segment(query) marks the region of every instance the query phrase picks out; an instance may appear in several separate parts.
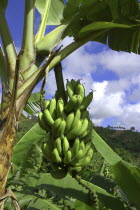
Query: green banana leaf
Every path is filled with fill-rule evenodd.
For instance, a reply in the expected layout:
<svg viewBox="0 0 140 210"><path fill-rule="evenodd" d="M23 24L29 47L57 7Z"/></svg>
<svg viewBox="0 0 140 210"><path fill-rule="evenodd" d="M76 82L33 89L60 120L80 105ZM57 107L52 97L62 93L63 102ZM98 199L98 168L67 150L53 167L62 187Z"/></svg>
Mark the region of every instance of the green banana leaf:
<svg viewBox="0 0 140 210"><path fill-rule="evenodd" d="M119 28L129 28L133 27L128 25L115 23L109 22L94 22L92 23L91 23L82 28L79 33L79 36L83 36L81 35L87 32L90 32L98 30L106 29Z"/></svg>
<svg viewBox="0 0 140 210"><path fill-rule="evenodd" d="M116 182L124 192L126 195L129 201L133 203L138 207L140 207L140 201L139 197L140 189L140 169L130 164L125 161L114 152L103 140L95 131L94 129L92 135L93 136L92 141L92 142L99 153L104 157L106 161L110 163L113 169L114 174L114 178Z"/></svg>
<svg viewBox="0 0 140 210"><path fill-rule="evenodd" d="M100 30L104 28L110 29L108 31L94 39L89 40L92 41L96 41L108 45L111 49L119 51L124 51L129 52L140 53L140 49L139 45L140 39L140 28L139 30L140 18L139 11L140 9L138 0L131 1L129 0L104 0L100 1L96 0L83 1L77 0L75 4L73 0L69 0L63 12L64 16L64 20L67 20L74 16L75 16L75 22L69 28L69 35L75 37L75 40L80 39L84 36L89 36L91 32L91 28L94 30ZM133 27L133 25L137 25L137 27Z"/></svg>
<svg viewBox="0 0 140 210"><path fill-rule="evenodd" d="M46 173L41 173L37 183L36 187L50 190L57 194L57 195L62 197L67 196L69 196L79 200L89 205L89 197L88 190L87 190L82 186L74 179L70 176L68 174L65 178L61 179L58 179L58 180L51 177L51 175ZM123 203L117 198L113 196L107 192L103 189L91 183L84 180L81 181L89 186L94 189L94 190L97 194L100 200L104 205L110 209L116 210L120 209L121 210L126 209L123 207Z"/></svg>
<svg viewBox="0 0 140 210"><path fill-rule="evenodd" d="M40 101L40 92L35 92L37 93L32 93L29 98L28 101L29 102L35 102Z"/></svg>
<svg viewBox="0 0 140 210"><path fill-rule="evenodd" d="M94 208L78 200L75 202L75 210L94 210Z"/></svg>
<svg viewBox="0 0 140 210"><path fill-rule="evenodd" d="M62 18L63 20L63 13L64 5L63 0L51 0L49 12L48 17L46 24L47 25L60 25L61 23ZM41 14L41 18L43 18L44 12L46 8L45 9L46 1L48 0L36 0L35 3L35 5L40 14Z"/></svg>
<svg viewBox="0 0 140 210"><path fill-rule="evenodd" d="M20 208L23 209L29 210L33 209L38 210L49 209L56 210L60 210L60 208L59 208L54 204L53 204L51 200L47 199L39 198L39 196L33 194L31 195L27 194L23 194L19 192L14 192L15 195L19 203ZM5 207L6 209L15 210L15 208L11 203L11 199L5 202Z"/></svg>
<svg viewBox="0 0 140 210"><path fill-rule="evenodd" d="M14 165L15 170L19 167L24 160L26 156L26 155L32 146L38 142L43 138L46 136L46 132L40 128L40 127L37 122L37 124L32 127L20 140L15 146L13 151L12 162Z"/></svg>
<svg viewBox="0 0 140 210"><path fill-rule="evenodd" d="M36 47L37 51L37 53L41 55L45 55L45 56L49 54L53 49L53 48L57 46L61 40L61 39L63 36L65 31L68 26L68 24L63 24L59 26L49 33L37 43Z"/></svg>

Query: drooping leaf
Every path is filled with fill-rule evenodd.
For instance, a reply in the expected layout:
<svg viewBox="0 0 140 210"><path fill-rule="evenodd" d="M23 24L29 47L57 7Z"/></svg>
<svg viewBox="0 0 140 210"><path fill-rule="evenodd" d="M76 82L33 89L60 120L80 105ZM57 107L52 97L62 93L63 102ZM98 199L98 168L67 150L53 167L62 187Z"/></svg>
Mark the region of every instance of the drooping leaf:
<svg viewBox="0 0 140 210"><path fill-rule="evenodd" d="M50 174L47 174L41 173L37 183L37 186L42 188L45 189L45 188L50 190L57 194L57 195L62 197L67 196L69 196L79 200L89 205L89 197L88 190L87 190L82 186L74 179L70 176L68 174L65 178L61 179L56 179L52 178ZM86 181L82 180L85 183L89 186L94 189L94 190L97 194L101 202L106 206L115 210L121 209L125 209L123 206L122 202L107 192L103 189Z"/></svg>
<svg viewBox="0 0 140 210"><path fill-rule="evenodd" d="M122 160L122 158L117 155L103 140L95 131L94 129L93 132L93 137L92 142L97 150L105 159L105 160L111 164L114 172L115 180L120 187L124 192L129 200L129 201L133 203L138 207L140 206L139 191L140 193L140 169Z"/></svg>
<svg viewBox="0 0 140 210"><path fill-rule="evenodd" d="M82 4L80 1L76 1L76 4L74 4L73 0L69 0L64 11L64 18L67 20L76 14L75 21L69 28L69 36L74 36L75 40L81 36L81 38L84 36L89 36L91 31L91 26L93 30L100 30L103 28L107 28L107 25L109 30L97 38L90 41L95 41L103 43L108 45L112 49L118 51L122 51L138 53L140 52L140 46L139 48L140 39L139 26L140 20L139 9L139 5L138 0L130 1L132 0L101 0L103 1L96 0L82 1ZM137 25L137 28L132 26ZM102 21L102 26L100 25Z"/></svg>
<svg viewBox="0 0 140 210"><path fill-rule="evenodd" d="M43 138L46 136L46 132L40 128L41 127L37 124L31 128L20 140L15 146L14 149L12 159L12 163L14 164L15 168L20 166L20 165L26 156L26 155L32 146L38 142Z"/></svg>
<svg viewBox="0 0 140 210"><path fill-rule="evenodd" d="M64 4L62 0L51 0L50 8L48 16L48 19L46 25L58 25L60 24L62 19L63 19L63 14ZM48 0L36 0L35 3L35 5L37 9L41 15L42 18L44 13L46 2Z"/></svg>
<svg viewBox="0 0 140 210"><path fill-rule="evenodd" d="M115 180L127 196L128 200L135 204L137 207L138 209L140 206L140 201L139 197L140 189L140 169L136 167L131 164L130 164L125 161L121 160L112 167L114 172Z"/></svg>
<svg viewBox="0 0 140 210"><path fill-rule="evenodd" d="M121 24L120 24L109 22L94 22L92 23L91 23L88 25L82 28L79 33L81 35L83 33L94 31L99 30L105 29L120 28L130 28L132 27L127 25Z"/></svg>
<svg viewBox="0 0 140 210"><path fill-rule="evenodd" d="M121 157L116 154L103 140L96 132L97 131L93 130L93 137L92 142L96 148L99 153L103 156L106 161L112 165L114 165L120 161L121 159Z"/></svg>

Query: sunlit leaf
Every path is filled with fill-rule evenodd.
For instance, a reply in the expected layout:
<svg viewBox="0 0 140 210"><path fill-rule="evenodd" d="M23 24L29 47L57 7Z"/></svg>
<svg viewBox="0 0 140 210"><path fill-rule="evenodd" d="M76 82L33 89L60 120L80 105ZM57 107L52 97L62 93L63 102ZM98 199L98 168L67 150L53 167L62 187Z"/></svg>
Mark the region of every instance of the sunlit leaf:
<svg viewBox="0 0 140 210"><path fill-rule="evenodd" d="M62 0L51 0L50 10L49 11L48 20L46 24L47 25L58 25L60 24L62 19L63 19L63 14L64 4ZM37 9L41 15L42 16L43 16L45 8L46 2L48 0L36 0L35 3L35 5Z"/></svg>

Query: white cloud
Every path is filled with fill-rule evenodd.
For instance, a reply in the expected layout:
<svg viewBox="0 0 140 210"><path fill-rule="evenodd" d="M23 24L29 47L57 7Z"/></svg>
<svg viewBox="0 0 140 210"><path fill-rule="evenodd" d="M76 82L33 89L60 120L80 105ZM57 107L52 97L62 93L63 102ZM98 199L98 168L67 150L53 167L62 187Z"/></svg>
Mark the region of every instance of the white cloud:
<svg viewBox="0 0 140 210"><path fill-rule="evenodd" d="M133 53L119 52L114 51L110 50L106 51L104 51L96 55L96 62L104 67L104 69L108 69L114 72L120 76L123 77L127 77L131 76L135 74L135 75L139 74L140 66L139 57L140 56Z"/></svg>
<svg viewBox="0 0 140 210"><path fill-rule="evenodd" d="M136 104L126 104L123 108L123 114L114 120L114 122L111 122L115 125L121 125L127 128L128 129L133 126L138 130L140 131L140 103Z"/></svg>

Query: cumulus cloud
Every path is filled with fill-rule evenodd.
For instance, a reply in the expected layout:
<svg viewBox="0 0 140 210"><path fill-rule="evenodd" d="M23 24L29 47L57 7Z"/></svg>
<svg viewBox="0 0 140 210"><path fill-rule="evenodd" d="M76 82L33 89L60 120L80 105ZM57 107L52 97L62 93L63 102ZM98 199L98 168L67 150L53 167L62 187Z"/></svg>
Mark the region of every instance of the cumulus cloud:
<svg viewBox="0 0 140 210"><path fill-rule="evenodd" d="M121 77L129 77L133 75L134 73L135 75L139 74L140 66L139 57L140 56L133 53L119 52L114 51L110 50L108 50L100 53L95 56L96 58L96 63L102 65L104 69L109 69L109 70L114 72L120 76Z"/></svg>
<svg viewBox="0 0 140 210"><path fill-rule="evenodd" d="M73 78L78 79L80 78L85 85L86 91L86 95L91 89L95 90L94 95L94 99L90 106L90 111L93 121L97 125L102 125L102 122L110 118L116 119L111 123L119 125L124 125L128 128L134 126L140 130L139 104L140 98L139 94L140 86L140 68L139 55L122 52L117 52L110 50L106 50L104 49L95 54L91 53L91 47L93 49L90 42L77 50L69 56L62 62L64 70L64 75L65 79L71 79ZM118 80L99 81L94 81L94 72L98 72L100 69L100 74L101 74L101 70L104 71L108 70L113 72L118 75ZM68 38L65 40L65 44L70 43L74 40ZM135 104L131 104L132 100Z"/></svg>

